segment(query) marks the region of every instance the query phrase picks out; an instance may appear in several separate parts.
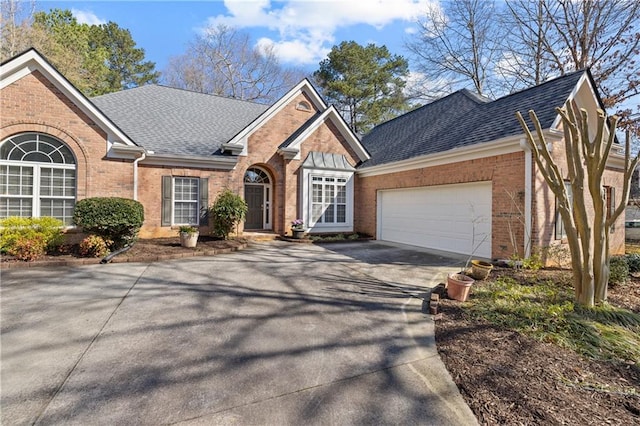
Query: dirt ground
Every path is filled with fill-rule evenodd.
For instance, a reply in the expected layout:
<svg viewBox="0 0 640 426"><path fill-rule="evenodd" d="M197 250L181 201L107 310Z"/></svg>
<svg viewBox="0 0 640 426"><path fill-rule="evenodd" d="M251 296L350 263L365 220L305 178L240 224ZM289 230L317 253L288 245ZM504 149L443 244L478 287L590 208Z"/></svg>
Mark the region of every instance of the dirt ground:
<svg viewBox="0 0 640 426"><path fill-rule="evenodd" d="M243 238L235 238L227 240L214 239L208 236L200 236L196 248L190 248L182 247L178 236L174 237L150 239L140 239L127 251L116 256L112 262L138 262L153 261L172 258L206 254L211 255L220 250L237 248L246 244L247 240ZM92 259L82 258L78 253L78 245L62 247L58 254L48 254L31 263L35 265L40 264L72 262L78 260L94 261L98 263L101 259ZM10 256L2 256L2 264L12 263L25 264L25 262L14 259Z"/></svg>
<svg viewBox="0 0 640 426"><path fill-rule="evenodd" d="M436 340L439 353L460 391L482 425L506 424L583 425L640 425L640 368L631 364L618 364L588 360L571 351L549 343L544 343L516 332L499 328L487 323L469 319L457 301L449 300L445 298L439 303L443 317L436 322ZM640 279L634 277L629 285L610 287L609 300L614 305L640 312Z"/></svg>

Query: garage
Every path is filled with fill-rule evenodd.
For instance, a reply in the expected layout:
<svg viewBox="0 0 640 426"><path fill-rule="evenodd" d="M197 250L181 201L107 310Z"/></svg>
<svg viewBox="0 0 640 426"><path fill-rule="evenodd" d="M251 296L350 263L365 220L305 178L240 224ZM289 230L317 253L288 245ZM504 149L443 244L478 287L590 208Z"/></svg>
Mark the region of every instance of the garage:
<svg viewBox="0 0 640 426"><path fill-rule="evenodd" d="M492 187L491 181L389 190L378 191L378 239L381 240L465 254L473 254L478 257L491 258L491 233Z"/></svg>

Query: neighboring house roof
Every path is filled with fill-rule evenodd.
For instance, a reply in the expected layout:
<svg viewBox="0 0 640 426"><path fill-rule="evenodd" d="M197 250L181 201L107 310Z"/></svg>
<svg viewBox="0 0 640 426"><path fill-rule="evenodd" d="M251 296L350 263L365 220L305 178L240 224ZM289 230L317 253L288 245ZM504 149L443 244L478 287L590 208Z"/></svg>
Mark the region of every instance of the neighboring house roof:
<svg viewBox="0 0 640 426"><path fill-rule="evenodd" d="M536 112L543 129L551 128L558 115L554 108L563 106L586 71L579 71L546 82L534 87L491 101L480 97L465 89L459 91L377 126L371 132L364 136L361 142L371 155L371 159L360 166L360 169L407 159L501 139L505 137L522 134L522 129L515 115L516 110L528 117L527 112L532 109Z"/></svg>
<svg viewBox="0 0 640 426"><path fill-rule="evenodd" d="M220 147L267 110L269 106L256 103L157 85L147 85L93 98L91 100L139 145L156 154L171 154L201 156L219 154Z"/></svg>

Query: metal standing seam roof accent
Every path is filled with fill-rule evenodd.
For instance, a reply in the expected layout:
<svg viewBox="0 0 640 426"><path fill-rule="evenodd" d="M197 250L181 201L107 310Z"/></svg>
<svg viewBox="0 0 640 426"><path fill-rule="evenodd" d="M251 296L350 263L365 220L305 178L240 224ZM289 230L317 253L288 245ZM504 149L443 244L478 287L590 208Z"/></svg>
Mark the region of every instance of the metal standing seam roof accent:
<svg viewBox="0 0 640 426"><path fill-rule="evenodd" d="M420 156L442 152L457 148L493 141L509 136L522 134L522 130L515 116L515 111L521 111L529 122L527 110L534 109L543 127L550 129L557 115L554 107L562 107L583 75L587 71L578 71L541 84L537 86L490 101L464 89L416 109L377 126L362 138L361 142L371 155L371 159L360 165L359 169L408 159Z"/></svg>
<svg viewBox="0 0 640 426"><path fill-rule="evenodd" d="M256 103L157 85L147 85L95 97L90 100L137 144L157 154L167 154L197 156L221 155L220 147L264 112L270 106Z"/></svg>
<svg viewBox="0 0 640 426"><path fill-rule="evenodd" d="M354 171L356 169L351 165L343 154L338 154L322 152L310 152L302 164L302 168L306 168L324 170Z"/></svg>

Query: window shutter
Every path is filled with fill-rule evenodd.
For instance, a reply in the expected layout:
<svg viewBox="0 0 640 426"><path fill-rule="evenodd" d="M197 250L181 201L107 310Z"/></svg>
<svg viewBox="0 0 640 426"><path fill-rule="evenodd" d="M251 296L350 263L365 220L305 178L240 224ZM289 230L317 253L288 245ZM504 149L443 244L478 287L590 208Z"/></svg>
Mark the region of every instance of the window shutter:
<svg viewBox="0 0 640 426"><path fill-rule="evenodd" d="M172 199L172 180L171 176L162 176L162 197L161 220L161 226L171 226Z"/></svg>
<svg viewBox="0 0 640 426"><path fill-rule="evenodd" d="M611 186L613 187L609 187L610 194L609 198L608 208L609 214L608 212L608 217L611 217L614 211L615 207L615 187ZM615 230L615 222L611 225L610 231L612 234Z"/></svg>
<svg viewBox="0 0 640 426"><path fill-rule="evenodd" d="M199 187L199 194L200 216L200 226L207 226L209 221L208 208L208 191L209 193L208 184L208 178L200 178Z"/></svg>

